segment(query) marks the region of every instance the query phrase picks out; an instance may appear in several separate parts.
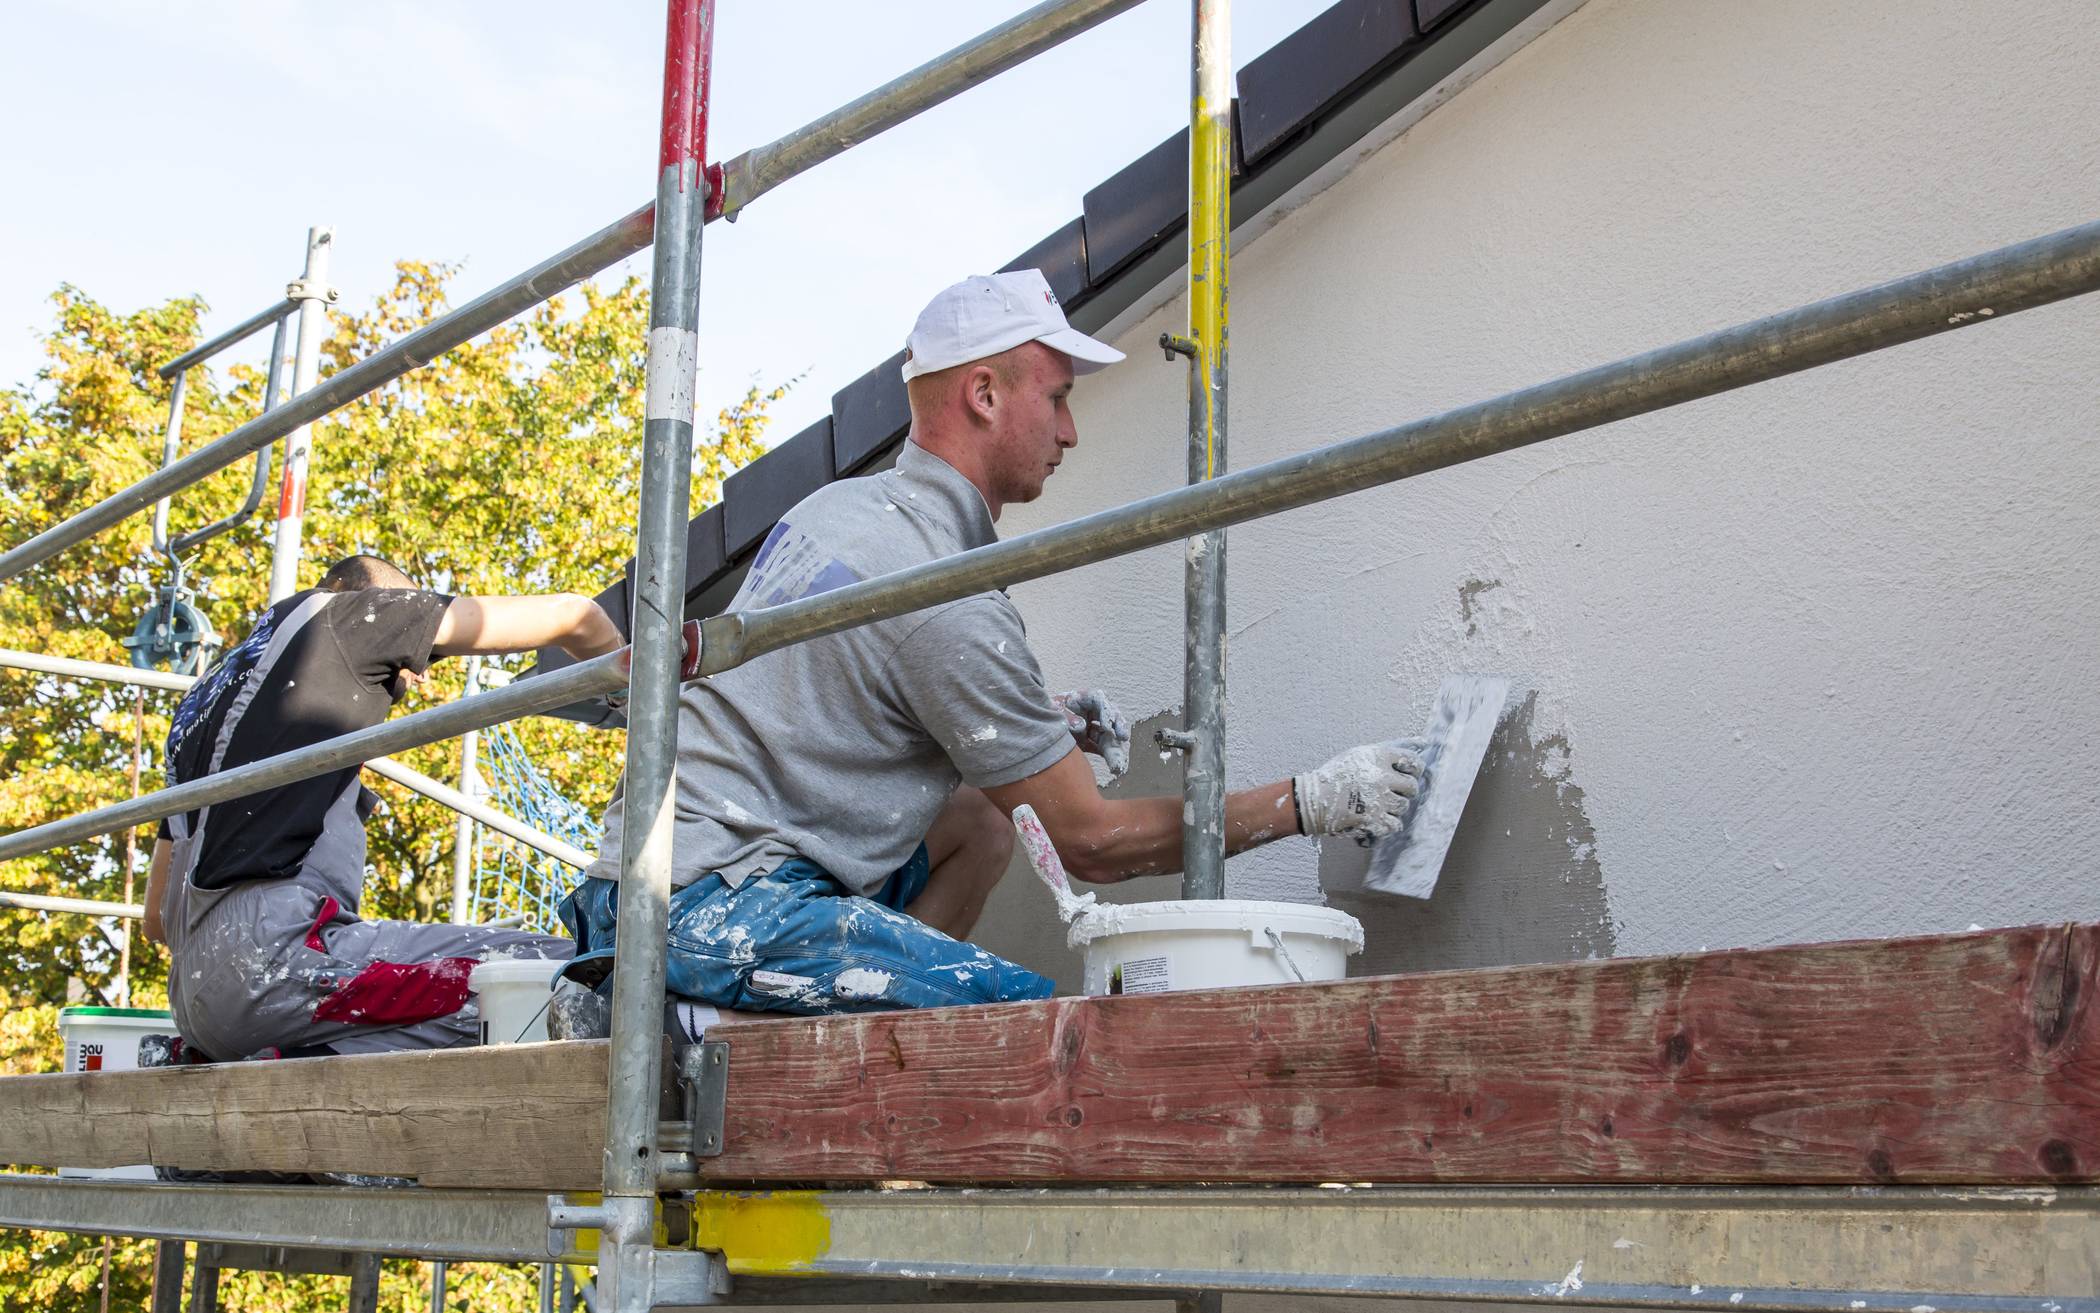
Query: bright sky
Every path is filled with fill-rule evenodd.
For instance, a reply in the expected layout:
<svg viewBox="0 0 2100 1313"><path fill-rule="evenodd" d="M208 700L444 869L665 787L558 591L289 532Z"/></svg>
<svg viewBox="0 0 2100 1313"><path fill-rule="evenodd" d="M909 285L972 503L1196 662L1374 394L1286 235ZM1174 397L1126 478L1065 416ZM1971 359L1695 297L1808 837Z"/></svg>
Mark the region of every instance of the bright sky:
<svg viewBox="0 0 2100 1313"><path fill-rule="evenodd" d="M363 0L350 6L265 0L14 0L0 42L0 237L0 385L28 382L60 281L125 311L189 292L207 298L211 332L271 303L298 272L307 226L327 222L338 229L332 277L351 306L369 304L400 257L461 262L455 305L598 229L653 196L664 5L627 0L592 6L543 0ZM749 385L808 374L777 412L780 438L827 412L831 393L897 349L924 299L962 274L992 270L1080 211L1084 191L1187 122L1188 0L1153 0L759 199L734 225L710 224L704 246L700 399L708 415ZM719 0L711 152L720 159L775 139L1028 6L1016 0ZM1233 34L1237 67L1307 20L1330 0L1241 0ZM623 266L647 279L647 252Z"/></svg>

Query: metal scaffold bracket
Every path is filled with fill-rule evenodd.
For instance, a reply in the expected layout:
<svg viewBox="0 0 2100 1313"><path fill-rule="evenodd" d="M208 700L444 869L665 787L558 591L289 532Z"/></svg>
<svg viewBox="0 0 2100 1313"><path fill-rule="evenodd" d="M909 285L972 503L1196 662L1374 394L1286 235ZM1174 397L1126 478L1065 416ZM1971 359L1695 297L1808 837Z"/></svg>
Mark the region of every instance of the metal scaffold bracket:
<svg viewBox="0 0 2100 1313"><path fill-rule="evenodd" d="M703 1041L679 1051L677 1061L686 1118L691 1130L690 1151L695 1157L718 1157L723 1153L729 1054L729 1044L725 1041Z"/></svg>

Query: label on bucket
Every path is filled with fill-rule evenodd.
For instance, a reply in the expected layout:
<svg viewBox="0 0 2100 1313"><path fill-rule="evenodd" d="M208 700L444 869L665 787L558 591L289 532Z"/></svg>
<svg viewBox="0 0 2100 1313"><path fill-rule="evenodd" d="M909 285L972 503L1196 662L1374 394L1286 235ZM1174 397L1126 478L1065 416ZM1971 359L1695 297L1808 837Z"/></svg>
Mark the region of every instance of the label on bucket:
<svg viewBox="0 0 2100 1313"><path fill-rule="evenodd" d="M1171 959L1165 956L1126 960L1111 970L1108 991L1110 995L1167 992L1171 990Z"/></svg>

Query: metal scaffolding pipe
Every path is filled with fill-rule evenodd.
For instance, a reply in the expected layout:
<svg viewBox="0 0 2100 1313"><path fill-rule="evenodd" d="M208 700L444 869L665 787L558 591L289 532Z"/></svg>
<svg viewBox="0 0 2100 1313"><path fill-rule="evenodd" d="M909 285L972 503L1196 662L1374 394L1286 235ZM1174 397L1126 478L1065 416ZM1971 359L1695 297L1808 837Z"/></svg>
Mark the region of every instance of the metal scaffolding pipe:
<svg viewBox="0 0 2100 1313"><path fill-rule="evenodd" d="M672 877L686 539L691 497L702 241L708 206L706 150L715 0L668 0L646 378L645 419L632 586L632 662L618 888L621 950L614 959L603 1178L600 1290L607 1313L646 1313L657 1304L656 1202L667 934Z"/></svg>
<svg viewBox="0 0 2100 1313"><path fill-rule="evenodd" d="M653 203L640 209L334 375L271 414L261 416L0 555L0 583L118 523L160 499L196 483L237 460L355 400L649 245L654 229ZM1133 6L1139 0L1056 0L1040 5L846 107L731 162L723 172L739 175L740 205L858 144L964 91L985 78Z"/></svg>
<svg viewBox="0 0 2100 1313"><path fill-rule="evenodd" d="M225 349L251 336L262 328L282 319L298 309L296 300L289 297L264 309L159 367L156 372L162 379L176 379L191 366L204 362Z"/></svg>
<svg viewBox="0 0 2100 1313"><path fill-rule="evenodd" d="M328 281L334 232L330 227L309 229L302 275L288 291L299 303L298 332L291 393L296 397L311 390L318 378L320 345L330 335L327 308L338 296ZM287 434L280 483L280 499L273 540L267 598L273 604L297 592L297 576L302 550L307 470L311 448L311 422L301 424Z"/></svg>
<svg viewBox="0 0 2100 1313"><path fill-rule="evenodd" d="M66 677L88 679L184 693L193 685L196 677L160 671L9 649L0 649L0 667L11 668Z"/></svg>
<svg viewBox="0 0 2100 1313"><path fill-rule="evenodd" d="M0 836L0 860L23 856L352 766L373 764L376 758L617 690L627 685L627 648L560 670L362 730L65 819ZM381 774L404 773L458 798L465 797L393 762ZM492 813L510 825L518 824L498 811ZM497 825L488 815L476 818Z"/></svg>
<svg viewBox="0 0 2100 1313"><path fill-rule="evenodd" d="M1192 7L1192 68L1188 253L1188 476L1192 486L1226 473L1226 372L1229 341L1228 284L1232 158L1230 0L1196 0ZM1182 898L1224 898L1225 825L1226 533L1214 528L1187 541L1185 550L1184 779Z"/></svg>
<svg viewBox="0 0 2100 1313"><path fill-rule="evenodd" d="M592 855L558 838L540 831L465 793L389 758L384 757L365 761L365 766L377 774L447 807L459 814L581 871L594 860Z"/></svg>
<svg viewBox="0 0 2100 1313"><path fill-rule="evenodd" d="M250 486L242 504L226 517L177 536L165 550L177 556L210 539L245 522L259 507L267 491L271 466L270 448L266 446L256 451ZM282 369L288 318L279 318L274 331L264 390L262 412L267 413L283 402ZM164 500L156 505L158 513L169 504Z"/></svg>
<svg viewBox="0 0 2100 1313"><path fill-rule="evenodd" d="M0 583L119 522L161 498L195 484L220 469L384 385L647 245L651 217L645 207L334 375L270 413L260 416L1 555Z"/></svg>
<svg viewBox="0 0 2100 1313"><path fill-rule="evenodd" d="M32 894L13 891L0 891L0 907L12 907L31 910L133 919L142 919L144 912L143 905L138 904Z"/></svg>
<svg viewBox="0 0 2100 1313"><path fill-rule="evenodd" d="M721 194L714 206L732 219L743 207L780 184L934 106L1136 6L1141 0L1047 0L775 142L744 152L721 165Z"/></svg>
<svg viewBox="0 0 2100 1313"><path fill-rule="evenodd" d="M433 778L384 756L365 761L364 765L373 772L448 807L546 855L581 870L593 860L589 854ZM194 684L196 677L0 648L0 668L12 668L67 677L92 679L183 693Z"/></svg>
<svg viewBox="0 0 2100 1313"><path fill-rule="evenodd" d="M1314 450L778 607L715 616L705 622L701 674L717 673L780 647L1291 509L1823 365L2100 289L2100 222L2093 222L1773 315L1452 411Z"/></svg>
<svg viewBox="0 0 2100 1313"><path fill-rule="evenodd" d="M1281 512L1654 411L2100 290L2100 220L1760 319L1394 428L1386 429L781 606L717 616L704 622L699 677L730 669L780 647ZM623 650L456 703L95 812L0 837L0 859L13 858L297 779L613 691L626 681Z"/></svg>

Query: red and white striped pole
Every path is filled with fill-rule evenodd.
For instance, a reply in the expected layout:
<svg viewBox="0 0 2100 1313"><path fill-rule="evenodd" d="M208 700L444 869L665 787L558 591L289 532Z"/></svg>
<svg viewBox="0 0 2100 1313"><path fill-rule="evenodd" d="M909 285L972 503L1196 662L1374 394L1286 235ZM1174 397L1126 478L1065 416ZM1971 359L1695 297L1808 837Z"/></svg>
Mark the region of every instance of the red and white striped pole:
<svg viewBox="0 0 2100 1313"><path fill-rule="evenodd" d="M309 391L318 379L318 352L329 331L327 311L338 295L327 279L334 230L324 226L309 229L306 258L302 276L287 287L287 298L299 301L297 342L292 387L294 397ZM274 603L297 591L312 428L310 424L301 426L287 435L277 520L273 542L268 600Z"/></svg>
<svg viewBox="0 0 2100 1313"><path fill-rule="evenodd" d="M634 618L619 889L620 951L615 955L599 1268L602 1309L645 1313L655 1302L659 1262L654 1246L666 940L672 869L672 837L686 563L685 553L693 452L702 235L708 198L705 151L714 0L669 0L645 393L645 418L631 614Z"/></svg>

